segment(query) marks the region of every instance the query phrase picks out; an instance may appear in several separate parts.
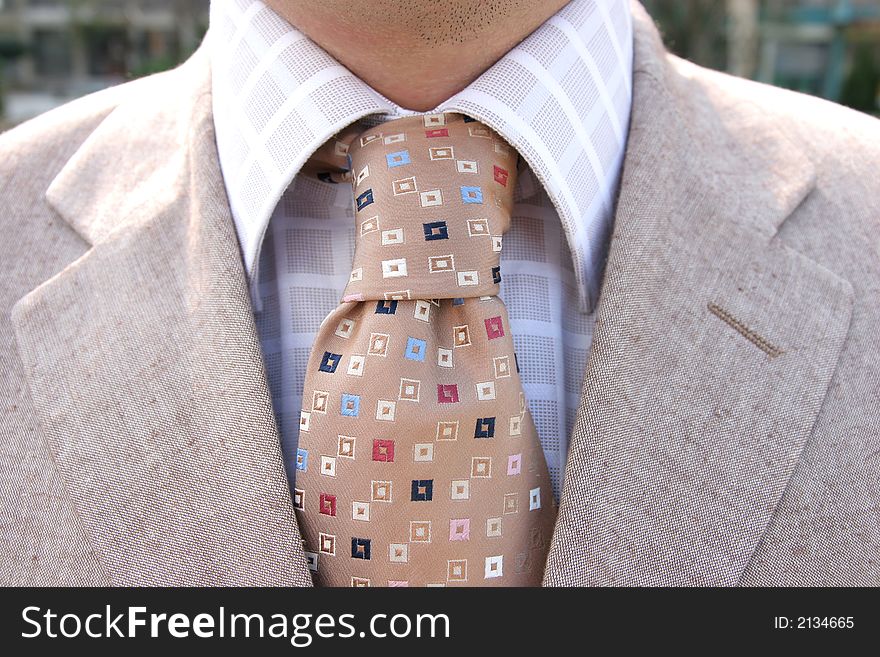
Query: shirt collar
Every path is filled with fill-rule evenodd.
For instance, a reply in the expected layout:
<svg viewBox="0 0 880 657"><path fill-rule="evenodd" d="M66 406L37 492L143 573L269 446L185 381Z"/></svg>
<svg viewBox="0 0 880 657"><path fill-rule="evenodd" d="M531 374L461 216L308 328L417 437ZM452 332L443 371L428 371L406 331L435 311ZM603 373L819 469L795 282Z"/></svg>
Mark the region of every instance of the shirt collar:
<svg viewBox="0 0 880 657"><path fill-rule="evenodd" d="M631 104L632 52L632 24L628 0L573 0L464 89L429 112L458 111L476 118L495 130L517 149L546 190L560 218L571 252L583 310L590 310L598 299L599 281L625 147ZM416 113L396 105L369 86L259 0L211 1L209 37L212 63L212 98L219 159L246 270L254 283L260 247L274 209L299 170L314 151L346 126L370 114L385 114L390 118Z"/></svg>

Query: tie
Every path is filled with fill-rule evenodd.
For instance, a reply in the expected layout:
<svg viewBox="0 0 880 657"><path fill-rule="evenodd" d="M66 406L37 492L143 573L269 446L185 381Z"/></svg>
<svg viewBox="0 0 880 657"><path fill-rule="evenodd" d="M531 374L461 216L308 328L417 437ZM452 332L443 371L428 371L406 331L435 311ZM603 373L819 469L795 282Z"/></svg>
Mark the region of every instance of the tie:
<svg viewBox="0 0 880 657"><path fill-rule="evenodd" d="M540 586L556 510L546 463L522 390L506 308L499 298L501 236L509 228L517 155L492 129L463 115L447 113L399 118L356 135L350 129L316 153L307 166L325 180L350 180L353 189L357 242L352 271L340 305L322 323L311 352L304 387L294 493L294 501L314 582L324 586ZM350 170L341 175L320 168L347 155Z"/></svg>

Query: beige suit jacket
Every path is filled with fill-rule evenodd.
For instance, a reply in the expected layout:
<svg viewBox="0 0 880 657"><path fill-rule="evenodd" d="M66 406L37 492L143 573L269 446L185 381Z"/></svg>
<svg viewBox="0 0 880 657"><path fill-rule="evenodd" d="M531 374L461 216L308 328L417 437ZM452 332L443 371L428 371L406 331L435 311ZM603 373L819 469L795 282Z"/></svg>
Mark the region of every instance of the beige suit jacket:
<svg viewBox="0 0 880 657"><path fill-rule="evenodd" d="M667 54L650 19L636 5L634 108L612 241L546 575L547 585L880 585L880 122L832 104L701 69ZM220 172L213 131L209 62L203 48L179 69L86 97L0 136L0 584L310 585L288 489L242 262Z"/></svg>

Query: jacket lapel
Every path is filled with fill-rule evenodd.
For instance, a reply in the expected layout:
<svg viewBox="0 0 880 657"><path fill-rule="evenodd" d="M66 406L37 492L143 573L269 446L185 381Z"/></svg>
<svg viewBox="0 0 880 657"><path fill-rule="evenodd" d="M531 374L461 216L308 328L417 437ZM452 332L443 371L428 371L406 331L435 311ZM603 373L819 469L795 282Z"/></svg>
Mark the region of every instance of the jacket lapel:
<svg viewBox="0 0 880 657"><path fill-rule="evenodd" d="M735 585L767 527L816 420L848 330L852 301L851 285L788 247L776 236L777 229L813 189L816 174L807 157L775 126L768 127L758 112L714 86L708 89L694 81L695 69L667 58L654 26L639 5L635 5L636 35L633 115L616 218L579 413L571 445L559 515L545 577L547 585ZM730 79L719 83L733 87L743 83Z"/></svg>
<svg viewBox="0 0 880 657"><path fill-rule="evenodd" d="M50 450L97 553L114 584L311 584L290 498L248 294L214 144L207 55L200 51L179 70L135 84L128 98L109 115L56 178L46 195L52 205L92 246L84 256L20 300L13 310L13 323L35 403Z"/></svg>

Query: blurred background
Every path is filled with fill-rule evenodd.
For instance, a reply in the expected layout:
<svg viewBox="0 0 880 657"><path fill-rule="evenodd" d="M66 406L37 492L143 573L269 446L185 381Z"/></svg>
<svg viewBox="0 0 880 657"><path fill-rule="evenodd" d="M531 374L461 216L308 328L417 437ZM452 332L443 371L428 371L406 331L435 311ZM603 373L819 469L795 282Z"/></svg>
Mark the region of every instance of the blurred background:
<svg viewBox="0 0 880 657"><path fill-rule="evenodd" d="M196 48L207 29L209 0L0 0L0 131L85 93L175 66ZM659 24L669 47L673 52L706 66L820 96L866 112L880 114L880 0L642 0Z"/></svg>

